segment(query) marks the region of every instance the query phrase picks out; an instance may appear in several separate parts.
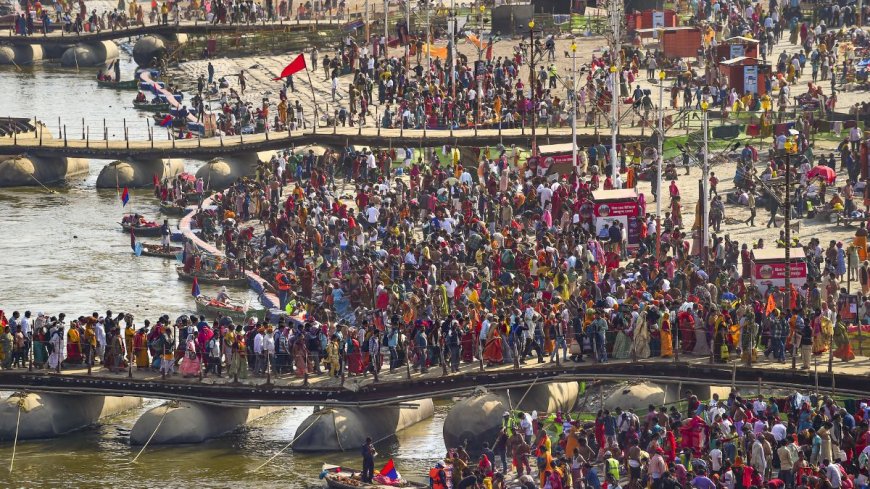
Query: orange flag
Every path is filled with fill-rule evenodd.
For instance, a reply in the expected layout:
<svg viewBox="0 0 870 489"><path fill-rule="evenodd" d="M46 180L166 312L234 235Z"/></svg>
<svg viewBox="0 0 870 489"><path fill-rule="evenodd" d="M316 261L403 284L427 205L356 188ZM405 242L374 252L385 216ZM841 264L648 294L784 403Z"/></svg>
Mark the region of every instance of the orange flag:
<svg viewBox="0 0 870 489"><path fill-rule="evenodd" d="M776 308L775 300L774 299L773 294L769 294L765 310L765 315L770 315Z"/></svg>

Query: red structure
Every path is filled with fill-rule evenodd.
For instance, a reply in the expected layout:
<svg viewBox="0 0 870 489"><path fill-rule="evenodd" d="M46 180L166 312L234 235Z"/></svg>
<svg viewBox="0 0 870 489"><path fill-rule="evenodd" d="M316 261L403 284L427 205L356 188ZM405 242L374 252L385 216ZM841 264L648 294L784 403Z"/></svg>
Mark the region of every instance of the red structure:
<svg viewBox="0 0 870 489"><path fill-rule="evenodd" d="M665 57L672 58L688 58L698 56L698 51L702 46L702 33L698 27L685 27L675 27L665 28L660 32L661 40L661 46Z"/></svg>
<svg viewBox="0 0 870 489"><path fill-rule="evenodd" d="M648 29L656 27L676 27L678 24L678 17L675 11L671 10L647 10L640 12L626 13L626 19L629 30L644 29Z"/></svg>
<svg viewBox="0 0 870 489"><path fill-rule="evenodd" d="M732 37L724 41L716 47L716 58L718 61L731 59L741 57L758 58L758 50L759 42L758 40L742 37Z"/></svg>
<svg viewBox="0 0 870 489"><path fill-rule="evenodd" d="M727 78L727 86L735 88L739 94L743 95L747 92L758 94L760 96L766 94L766 81L770 74L770 65L759 64L756 58L742 56L735 58L726 60L719 63L720 72Z"/></svg>

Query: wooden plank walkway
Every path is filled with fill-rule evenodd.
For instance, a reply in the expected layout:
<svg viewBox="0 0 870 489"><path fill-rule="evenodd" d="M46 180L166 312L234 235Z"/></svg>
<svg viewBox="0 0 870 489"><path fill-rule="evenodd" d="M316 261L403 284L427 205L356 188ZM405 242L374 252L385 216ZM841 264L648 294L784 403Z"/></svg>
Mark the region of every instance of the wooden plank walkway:
<svg viewBox="0 0 870 489"><path fill-rule="evenodd" d="M162 379L159 373L151 370L133 370L130 376L125 372L113 374L100 367L94 367L90 375L83 368L66 369L61 373L16 369L0 371L0 389L128 396L140 396L242 406L282 405L365 406L386 405L432 397L450 397L470 394L480 386L492 389L519 388L536 383L600 380L624 381L640 379L663 383L707 384L738 387L751 391L757 388L776 388L843 395L865 396L867 392L869 359L863 356L847 363L835 360L832 375L826 371L826 357L820 358L816 369L792 371L790 361L783 364L763 360L750 367L733 362L729 364L712 364L707 357L681 356L679 360L656 358L638 361L624 360L599 364L589 360L581 364L571 362L539 364L531 360L517 370L511 364L488 367L482 372L478 363L463 363L459 373L444 375L439 367L433 367L425 374L409 372L404 366L389 374L385 368L376 384L371 375L348 377L344 383L327 375L311 376L308 382L291 374L273 375L269 378L254 377L236 382L227 377L183 378L177 375Z"/></svg>
<svg viewBox="0 0 870 489"><path fill-rule="evenodd" d="M392 147L431 147L445 145L495 146L500 143L505 145L516 144L528 147L532 141L531 129L485 129L437 130L360 128L352 127L320 127L316 131L312 128L290 132L276 132L224 137L162 140L95 140L40 138L31 134L14 138L0 138L0 154L32 154L36 155L78 157L95 159L150 158L182 158L207 159L220 156L282 149L310 144L319 144L342 147L353 145L379 148ZM571 127L537 128L537 145L565 142L571 142ZM598 135L590 128L578 129L578 145L582 147L600 142L610 144L610 128L601 128ZM620 129L621 142L643 139L640 127L624 127Z"/></svg>
<svg viewBox="0 0 870 489"><path fill-rule="evenodd" d="M248 34L259 31L304 31L312 29L339 29L344 24L336 21L322 21L304 20L302 21L285 21L244 24L213 24L201 21L186 21L164 25L158 24L153 24L142 26L133 26L124 29L106 30L98 32L66 33L58 26L54 24L54 29L46 35L39 34L31 36L10 35L6 30L0 37L0 43L16 45L23 45L70 44L96 42L143 36L151 34L170 36L180 33L199 36L223 34Z"/></svg>

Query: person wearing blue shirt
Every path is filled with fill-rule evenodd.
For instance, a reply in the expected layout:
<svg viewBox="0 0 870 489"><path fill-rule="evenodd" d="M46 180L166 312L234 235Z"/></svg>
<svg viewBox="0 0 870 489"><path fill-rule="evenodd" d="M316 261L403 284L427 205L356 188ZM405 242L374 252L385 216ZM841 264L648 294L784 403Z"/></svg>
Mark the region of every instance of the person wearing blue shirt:
<svg viewBox="0 0 870 489"><path fill-rule="evenodd" d="M596 470L588 461L585 465L586 471L585 479L588 489L601 489L601 483Z"/></svg>

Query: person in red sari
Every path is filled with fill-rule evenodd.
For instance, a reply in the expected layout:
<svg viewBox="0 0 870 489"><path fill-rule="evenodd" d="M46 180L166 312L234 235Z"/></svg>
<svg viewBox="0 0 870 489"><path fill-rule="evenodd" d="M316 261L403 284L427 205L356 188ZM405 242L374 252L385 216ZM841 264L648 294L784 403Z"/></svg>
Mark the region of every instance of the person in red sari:
<svg viewBox="0 0 870 489"><path fill-rule="evenodd" d="M677 316L679 331L680 329L680 342L683 353L691 353L694 349L696 343L694 317L689 311L680 311Z"/></svg>
<svg viewBox="0 0 870 489"><path fill-rule="evenodd" d="M484 361L489 365L497 365L503 363L503 348L501 335L498 324L492 324L487 334L485 346L483 354Z"/></svg>
<svg viewBox="0 0 870 489"><path fill-rule="evenodd" d="M691 448L700 454L703 442L703 435L706 428L706 424L697 414L695 416L686 421L684 425L680 427L681 443L681 448Z"/></svg>
<svg viewBox="0 0 870 489"><path fill-rule="evenodd" d="M349 374L361 374L364 369L363 355L361 351L359 341L354 337L353 334L346 340L346 363Z"/></svg>

